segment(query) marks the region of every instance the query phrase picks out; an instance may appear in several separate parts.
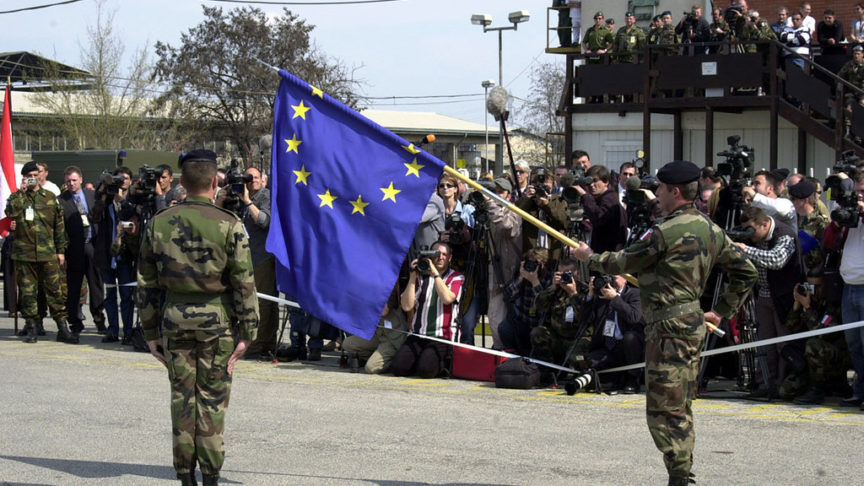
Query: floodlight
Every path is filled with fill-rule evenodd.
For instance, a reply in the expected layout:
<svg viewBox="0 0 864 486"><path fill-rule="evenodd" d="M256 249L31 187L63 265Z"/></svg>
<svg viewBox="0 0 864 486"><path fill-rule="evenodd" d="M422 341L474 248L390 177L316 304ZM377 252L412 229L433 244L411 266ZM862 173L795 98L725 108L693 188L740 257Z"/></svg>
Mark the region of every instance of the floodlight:
<svg viewBox="0 0 864 486"><path fill-rule="evenodd" d="M471 23L475 25L481 25L485 27L492 23L492 19L490 15L486 14L475 14L471 16Z"/></svg>
<svg viewBox="0 0 864 486"><path fill-rule="evenodd" d="M497 83L493 80L489 79L490 80L486 80L482 81L481 86L484 88L490 88L495 86L496 84Z"/></svg>
<svg viewBox="0 0 864 486"><path fill-rule="evenodd" d="M511 23L516 24L526 22L530 19L530 13L526 10L520 10L512 12L508 15L508 19Z"/></svg>

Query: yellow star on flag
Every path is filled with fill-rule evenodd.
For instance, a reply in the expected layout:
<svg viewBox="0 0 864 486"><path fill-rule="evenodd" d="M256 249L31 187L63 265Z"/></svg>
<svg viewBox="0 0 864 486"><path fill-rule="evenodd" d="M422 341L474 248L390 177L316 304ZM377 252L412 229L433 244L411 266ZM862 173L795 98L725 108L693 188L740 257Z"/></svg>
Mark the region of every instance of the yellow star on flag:
<svg viewBox="0 0 864 486"><path fill-rule="evenodd" d="M417 159L415 157L411 164L406 163L402 165L404 165L408 168L407 176L412 174L419 178L420 176L419 171L426 166L417 163Z"/></svg>
<svg viewBox="0 0 864 486"><path fill-rule="evenodd" d="M304 105L304 101L301 100L299 105L290 105L294 110L294 114L292 119L299 117L305 120L306 112L310 110L311 108Z"/></svg>
<svg viewBox="0 0 864 486"><path fill-rule="evenodd" d="M403 191L394 188L392 181L387 188L379 188L384 194L382 201L389 199L396 203L395 195Z"/></svg>
<svg viewBox="0 0 864 486"><path fill-rule="evenodd" d="M298 140L295 132L291 140L285 138L285 142L289 145L285 153L293 151L299 155L298 147L303 141Z"/></svg>
<svg viewBox="0 0 864 486"><path fill-rule="evenodd" d="M333 205L332 203L337 197L330 194L329 188L324 194L318 194L318 196L321 200L321 203L319 207L329 206L333 210Z"/></svg>
<svg viewBox="0 0 864 486"><path fill-rule="evenodd" d="M295 184L302 182L304 185L308 185L308 176L312 174L305 170L305 165L302 165L300 171L292 171L297 177Z"/></svg>
<svg viewBox="0 0 864 486"><path fill-rule="evenodd" d="M358 213L365 216L365 212L364 210L370 203L362 201L362 195L358 195L358 199L355 201L350 201L350 203L354 208L351 214Z"/></svg>
<svg viewBox="0 0 864 486"><path fill-rule="evenodd" d="M413 155L415 155L420 152L420 149L416 148L413 143L410 143L409 146L401 146Z"/></svg>
<svg viewBox="0 0 864 486"><path fill-rule="evenodd" d="M318 96L318 97L323 99L323 91L318 88L314 86L310 85L310 86L312 90L312 95L314 96Z"/></svg>

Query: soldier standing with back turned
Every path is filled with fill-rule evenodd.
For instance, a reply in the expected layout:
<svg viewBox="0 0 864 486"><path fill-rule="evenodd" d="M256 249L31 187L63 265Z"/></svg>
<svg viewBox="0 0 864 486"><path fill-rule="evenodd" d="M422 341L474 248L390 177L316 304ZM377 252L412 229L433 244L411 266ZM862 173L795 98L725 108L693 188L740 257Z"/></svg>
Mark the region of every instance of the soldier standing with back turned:
<svg viewBox="0 0 864 486"><path fill-rule="evenodd" d="M40 168L32 160L23 166L21 173L24 177L19 191L9 196L5 214L14 220L14 228L11 258L15 261L16 277L22 299L20 303L22 315L25 319L25 327L22 333L27 343L37 343L37 290L40 284L45 290L47 303L58 328L57 341L75 344L79 341L68 330L65 300L61 287L60 267L64 265L66 248L68 243L64 226L63 212L54 194L40 187L37 176Z"/></svg>
<svg viewBox="0 0 864 486"><path fill-rule="evenodd" d="M188 193L186 201L158 212L145 231L139 259L138 302L144 337L153 355L168 368L171 391L172 434L175 470L183 485L195 485L196 460L200 467L205 485L216 485L224 459L223 429L234 365L257 335L258 309L248 238L240 220L232 213L213 205L212 200L217 187L216 154L207 150L195 150L180 157L181 183ZM160 342L158 325L161 316L162 325ZM164 301L160 313L160 299L164 292Z"/></svg>
<svg viewBox="0 0 864 486"><path fill-rule="evenodd" d="M660 208L666 215L625 250L595 254L583 241L573 253L579 260L587 261L589 269L607 274L638 273L644 320L646 324L646 405L648 426L656 446L664 455L664 460L669 476L669 485L688 485L695 441L691 403L696 394L699 359L706 335L705 320L718 326L722 317L731 318L758 278L756 270L719 227L696 209L693 203L697 196L700 168L688 161L674 161L665 165L657 174L660 184L656 194ZM729 285L712 310L703 314L699 301L710 273L715 264L720 266L728 275Z"/></svg>

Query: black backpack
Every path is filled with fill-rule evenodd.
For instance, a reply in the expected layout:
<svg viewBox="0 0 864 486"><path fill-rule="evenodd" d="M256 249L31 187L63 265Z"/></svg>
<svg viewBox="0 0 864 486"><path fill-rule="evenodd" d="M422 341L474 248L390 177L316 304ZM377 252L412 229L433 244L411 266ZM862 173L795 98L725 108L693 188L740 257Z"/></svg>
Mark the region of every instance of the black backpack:
<svg viewBox="0 0 864 486"><path fill-rule="evenodd" d="M522 357L506 360L495 369L495 385L499 388L524 389L530 389L539 385L540 381L540 371L538 365Z"/></svg>

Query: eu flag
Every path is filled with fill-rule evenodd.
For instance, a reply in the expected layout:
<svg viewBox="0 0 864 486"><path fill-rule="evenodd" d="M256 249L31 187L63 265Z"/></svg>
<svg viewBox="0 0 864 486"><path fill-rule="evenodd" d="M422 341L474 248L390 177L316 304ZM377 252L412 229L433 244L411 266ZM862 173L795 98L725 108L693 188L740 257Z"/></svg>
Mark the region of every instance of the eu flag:
<svg viewBox="0 0 864 486"><path fill-rule="evenodd" d="M373 335L384 306L398 278L398 274L425 208L443 171L444 163L288 72L280 69L281 83L275 102L272 153L272 198L271 221L266 247L277 259L277 283L280 290L297 301L307 312L346 331L368 339Z"/></svg>

